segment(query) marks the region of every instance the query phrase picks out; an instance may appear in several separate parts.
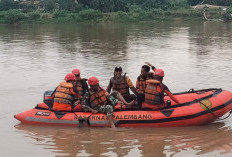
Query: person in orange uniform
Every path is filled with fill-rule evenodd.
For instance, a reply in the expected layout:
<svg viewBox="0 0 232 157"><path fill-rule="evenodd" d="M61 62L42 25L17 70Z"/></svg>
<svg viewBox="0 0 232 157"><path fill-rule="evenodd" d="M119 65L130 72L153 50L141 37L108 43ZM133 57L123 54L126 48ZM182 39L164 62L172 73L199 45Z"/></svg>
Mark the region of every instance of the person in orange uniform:
<svg viewBox="0 0 232 157"><path fill-rule="evenodd" d="M176 97L172 94L166 85L162 83L164 75L164 71L161 69L156 69L154 73L154 79L150 79L146 81L145 98L145 103L149 104L150 105L154 105L153 109L161 109L165 107L164 97L164 93L166 93L172 100L178 104L179 104L179 102Z"/></svg>
<svg viewBox="0 0 232 157"><path fill-rule="evenodd" d="M142 103L145 99L145 95L144 92L145 94L146 84L146 80L153 79L153 73L150 72L150 67L147 65L143 65L141 69L141 74L137 77L136 86L137 94L138 92L137 98L137 102L139 107L141 107ZM155 67L154 68L155 70Z"/></svg>
<svg viewBox="0 0 232 157"><path fill-rule="evenodd" d="M143 65L141 69L141 73L140 76L138 76L136 83L136 89L138 93L144 93L146 86L146 80L151 79L155 76L152 76L155 74L152 72L150 72L150 66L152 70L155 71L156 69L156 67L151 64L152 63L146 62L144 63L148 65Z"/></svg>
<svg viewBox="0 0 232 157"><path fill-rule="evenodd" d="M90 85L89 96L89 104L91 108L88 109L93 113L98 113L98 112L102 113L106 113L107 117L108 117L111 128L114 128L115 126L113 120L113 110L115 103L110 100L112 99L109 99L109 93L103 89L103 88L99 86L99 80L95 77L93 76L88 79L88 84Z"/></svg>
<svg viewBox="0 0 232 157"><path fill-rule="evenodd" d="M81 78L80 74L80 70L76 68L77 69L73 69L72 72L75 76L74 89L73 87L74 92L79 94L81 97L89 90L88 87L87 82L86 84L87 79L85 79Z"/></svg>
<svg viewBox="0 0 232 157"><path fill-rule="evenodd" d="M54 97L53 110L64 111L76 111L81 109L81 106L76 104L79 104L80 100L80 96L78 93L74 92L73 86L76 79L74 74L73 73L69 73L65 76L64 80L66 81L60 83L58 87L56 89L54 95L55 95Z"/></svg>
<svg viewBox="0 0 232 157"><path fill-rule="evenodd" d="M114 77L111 78L108 86L106 90L109 94L110 93L112 88L112 91L118 91L123 97L127 102L130 102L136 99L137 94L136 89L133 84L129 77L124 75L122 77L122 67L118 66L120 67L115 67L114 73ZM130 94L129 88L134 93L135 94Z"/></svg>

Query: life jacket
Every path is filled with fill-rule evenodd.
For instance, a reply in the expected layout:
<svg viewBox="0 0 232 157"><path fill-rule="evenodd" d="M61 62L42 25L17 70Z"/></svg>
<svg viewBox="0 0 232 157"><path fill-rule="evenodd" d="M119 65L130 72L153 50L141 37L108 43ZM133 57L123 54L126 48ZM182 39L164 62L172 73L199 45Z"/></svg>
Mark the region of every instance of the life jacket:
<svg viewBox="0 0 232 157"><path fill-rule="evenodd" d="M164 87L162 83L159 82L161 81L155 80L148 80L146 81L145 98L145 102L148 104L155 105L159 105L164 103L163 96L164 98Z"/></svg>
<svg viewBox="0 0 232 157"><path fill-rule="evenodd" d="M63 82L61 82L59 86L57 88L55 93L54 102L62 103L64 104L68 104L72 105L72 104L74 101L74 96L71 92L70 89L74 87L73 86L71 83Z"/></svg>
<svg viewBox="0 0 232 157"><path fill-rule="evenodd" d="M145 93L146 85L146 80L152 79L153 77L153 73L149 73L147 77L145 78L144 78L140 75L137 80L138 84L137 82L137 92L140 92Z"/></svg>
<svg viewBox="0 0 232 157"><path fill-rule="evenodd" d="M90 88L90 105L92 102L98 106L106 105L107 103L107 96L106 91L102 88L100 86L100 88L97 92L93 92Z"/></svg>
<svg viewBox="0 0 232 157"><path fill-rule="evenodd" d="M79 95L83 95L83 89L82 84L82 80L78 81L75 81L74 86L74 92L78 93Z"/></svg>
<svg viewBox="0 0 232 157"><path fill-rule="evenodd" d="M113 91L117 91L122 95L130 94L129 93L129 88L127 84L126 78L125 74L124 76L119 79L121 80L117 80L113 77L114 78L111 78L112 85L112 89Z"/></svg>

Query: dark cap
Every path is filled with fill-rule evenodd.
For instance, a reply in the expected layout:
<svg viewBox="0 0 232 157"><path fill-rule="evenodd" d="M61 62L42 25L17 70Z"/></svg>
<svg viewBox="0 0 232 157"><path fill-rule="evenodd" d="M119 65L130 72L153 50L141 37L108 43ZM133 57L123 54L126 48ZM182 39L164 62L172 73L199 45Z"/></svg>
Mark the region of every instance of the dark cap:
<svg viewBox="0 0 232 157"><path fill-rule="evenodd" d="M122 67L118 66L116 66L114 71L118 71L122 72Z"/></svg>

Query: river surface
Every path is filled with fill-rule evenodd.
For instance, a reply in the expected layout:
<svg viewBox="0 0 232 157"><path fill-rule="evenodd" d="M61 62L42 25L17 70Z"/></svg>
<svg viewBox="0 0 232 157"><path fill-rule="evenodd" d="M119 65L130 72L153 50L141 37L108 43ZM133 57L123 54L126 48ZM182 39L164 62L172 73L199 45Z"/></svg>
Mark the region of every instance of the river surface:
<svg viewBox="0 0 232 157"><path fill-rule="evenodd" d="M54 89L73 68L80 68L83 79L94 75L98 77L102 86L106 88L115 66L121 66L134 83L140 72L141 66L147 61L164 70L165 74L164 82L172 92L182 92L190 89L219 88L232 91L232 23L214 22L190 22L177 21L173 22L149 22L134 24L81 24L71 25L67 24L57 25L24 25L12 26L0 25L0 126L0 157L12 157L19 156L28 157L55 156L64 157L87 156L138 157L142 156L161 157L181 157L185 156L192 157L199 156L208 157L217 156L232 157L232 116L227 119L203 126L166 128L87 128L39 126L22 124L13 118L14 114L33 108L36 104L42 101L44 91Z"/></svg>

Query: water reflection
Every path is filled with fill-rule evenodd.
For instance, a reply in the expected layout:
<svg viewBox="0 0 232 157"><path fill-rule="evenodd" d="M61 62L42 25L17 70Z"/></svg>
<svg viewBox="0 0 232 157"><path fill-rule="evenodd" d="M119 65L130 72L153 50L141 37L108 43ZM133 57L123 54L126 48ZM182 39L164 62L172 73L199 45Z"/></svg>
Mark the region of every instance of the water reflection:
<svg viewBox="0 0 232 157"><path fill-rule="evenodd" d="M221 155L231 153L232 151L232 131L224 126L224 123L218 123L220 122L211 125L196 127L166 128L134 128L130 129L122 128L111 129L105 128L77 128L33 126L24 124L19 124L14 127L26 137L34 139L33 144L36 145L42 145L44 149L48 149L50 150L59 156L128 156L155 156L159 157L172 156L182 156L183 153L187 151L195 152L195 155L209 154L214 155L215 151Z"/></svg>
<svg viewBox="0 0 232 157"><path fill-rule="evenodd" d="M222 50L224 49L225 45L231 47L231 39L232 35L231 33L232 25L231 23L213 22L205 22L202 24L193 24L189 32L190 38L190 42L192 43L190 48L190 52L197 52L198 55L201 56L209 57L212 52L214 52L215 46L219 49Z"/></svg>

